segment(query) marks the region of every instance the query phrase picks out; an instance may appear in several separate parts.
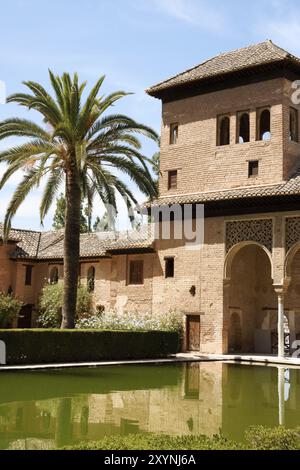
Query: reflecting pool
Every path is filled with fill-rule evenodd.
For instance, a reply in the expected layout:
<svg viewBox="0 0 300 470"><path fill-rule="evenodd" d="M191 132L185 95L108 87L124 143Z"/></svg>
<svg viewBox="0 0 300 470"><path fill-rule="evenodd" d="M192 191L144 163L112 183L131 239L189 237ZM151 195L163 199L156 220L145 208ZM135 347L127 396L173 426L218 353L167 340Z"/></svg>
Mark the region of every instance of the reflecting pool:
<svg viewBox="0 0 300 470"><path fill-rule="evenodd" d="M47 449L83 441L96 440L107 435L153 432L174 435L192 435L203 434L211 436L221 431L226 437L242 441L245 429L254 424L273 426L284 424L289 427L300 425L300 369L289 369L260 366L250 366L221 363L204 362L200 363L148 366L123 366L20 373L0 373L0 449Z"/></svg>

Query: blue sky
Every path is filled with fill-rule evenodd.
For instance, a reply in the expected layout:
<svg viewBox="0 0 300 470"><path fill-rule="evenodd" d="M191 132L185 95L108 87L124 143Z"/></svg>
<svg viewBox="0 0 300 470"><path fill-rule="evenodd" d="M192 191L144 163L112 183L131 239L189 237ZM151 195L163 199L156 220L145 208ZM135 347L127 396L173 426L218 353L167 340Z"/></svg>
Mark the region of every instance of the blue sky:
<svg viewBox="0 0 300 470"><path fill-rule="evenodd" d="M7 94L22 90L21 80L34 80L48 86L47 69L51 68L56 73L77 71L82 79L92 84L101 74L107 75L103 89L106 93L119 88L136 93L124 99L115 110L126 114L159 130L161 110L160 102L144 94L145 88L220 53L264 40L270 39L292 52L300 56L300 0L254 0L250 2L209 0L86 0L12 0L1 3L0 54L0 79L6 83ZM41 190L36 190L22 206L14 220L14 227L39 229L38 206ZM6 206L20 176L13 177L0 194L0 221L4 216ZM0 106L0 120L15 116L29 116L23 109L10 104ZM144 151L149 157L156 149L146 141ZM1 141L0 150L16 141ZM51 228L51 213L45 222L45 228ZM95 207L95 215L102 210ZM31 119L37 119L32 112ZM5 167L0 166L0 174Z"/></svg>

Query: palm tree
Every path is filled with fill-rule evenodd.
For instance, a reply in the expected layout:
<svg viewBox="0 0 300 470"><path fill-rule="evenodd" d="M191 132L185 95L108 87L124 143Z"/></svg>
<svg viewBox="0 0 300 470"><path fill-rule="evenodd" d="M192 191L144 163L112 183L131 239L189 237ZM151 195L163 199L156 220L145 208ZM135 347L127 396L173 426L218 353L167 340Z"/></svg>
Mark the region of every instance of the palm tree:
<svg viewBox="0 0 300 470"><path fill-rule="evenodd" d="M152 129L135 121L124 115L115 114L103 116L104 112L127 93L118 91L107 96L98 96L105 77L99 79L84 101L82 96L87 83L79 83L77 73L72 77L65 72L60 78L49 71L50 79L53 90L53 96L48 93L41 84L29 81L23 83L30 91L11 95L6 101L15 103L40 113L43 119L44 125L39 125L29 120L14 118L0 122L0 140L13 136L17 136L31 138L28 142L8 149L0 153L0 161L7 164L6 170L0 181L0 189L15 172L21 169L25 172L23 178L17 187L8 206L4 222L5 237L9 233L12 219L19 207L31 190L39 186L42 179L47 178L40 206L40 218L42 222L62 184L64 183L66 202L64 247L64 295L62 328L74 328L75 324L76 294L77 290L79 258L81 202L85 197L90 207L96 195L100 196L101 200L110 207L116 208L116 192L127 198L128 208L136 204L136 199L121 177L126 174L148 198L156 197L156 188L148 167L149 161L141 152L141 144L137 132L158 142L158 137Z"/></svg>

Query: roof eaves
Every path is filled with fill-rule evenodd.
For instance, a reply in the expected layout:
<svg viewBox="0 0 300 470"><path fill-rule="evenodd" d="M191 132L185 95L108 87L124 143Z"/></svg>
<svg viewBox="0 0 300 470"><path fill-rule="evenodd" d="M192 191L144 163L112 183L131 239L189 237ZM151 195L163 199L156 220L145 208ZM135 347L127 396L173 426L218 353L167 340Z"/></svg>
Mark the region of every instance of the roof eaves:
<svg viewBox="0 0 300 470"><path fill-rule="evenodd" d="M287 61L292 61L299 66L300 64L300 59L275 44L270 40L260 43L220 54L205 61L176 75L173 76L166 80L160 82L153 86L146 89L146 91L150 96L159 97L158 95L169 89L176 88L181 86L215 78L218 76L226 76L238 73L239 72L245 71L272 64L276 64ZM220 70L212 71L211 74L204 74L201 78L201 76L194 78L192 77L181 80L180 78L191 73L193 71L206 65L213 60L225 58L243 51L247 54L247 50L249 55L245 59L245 61L252 57L255 57L257 53L257 49L261 48L261 46L266 46L266 54L265 59L260 62L247 64L244 66L239 66L230 70ZM271 53L273 52L275 56L268 57L268 51L270 54L270 46L271 48Z"/></svg>

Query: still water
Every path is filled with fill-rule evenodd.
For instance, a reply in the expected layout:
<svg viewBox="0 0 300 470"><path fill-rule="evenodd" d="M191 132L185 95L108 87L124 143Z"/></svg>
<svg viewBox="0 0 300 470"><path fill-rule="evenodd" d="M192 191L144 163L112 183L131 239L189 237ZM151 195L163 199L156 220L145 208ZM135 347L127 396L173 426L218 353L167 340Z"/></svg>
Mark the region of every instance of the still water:
<svg viewBox="0 0 300 470"><path fill-rule="evenodd" d="M75 369L47 372L0 373L0 449L48 449L82 441L97 440L104 436L142 432L165 433L171 435L190 435L205 434L211 436L221 431L226 437L242 441L245 429L254 424L274 426L282 423L291 428L300 424L300 370L257 366L247 366L218 363L194 363L188 364L153 366L129 366Z"/></svg>

